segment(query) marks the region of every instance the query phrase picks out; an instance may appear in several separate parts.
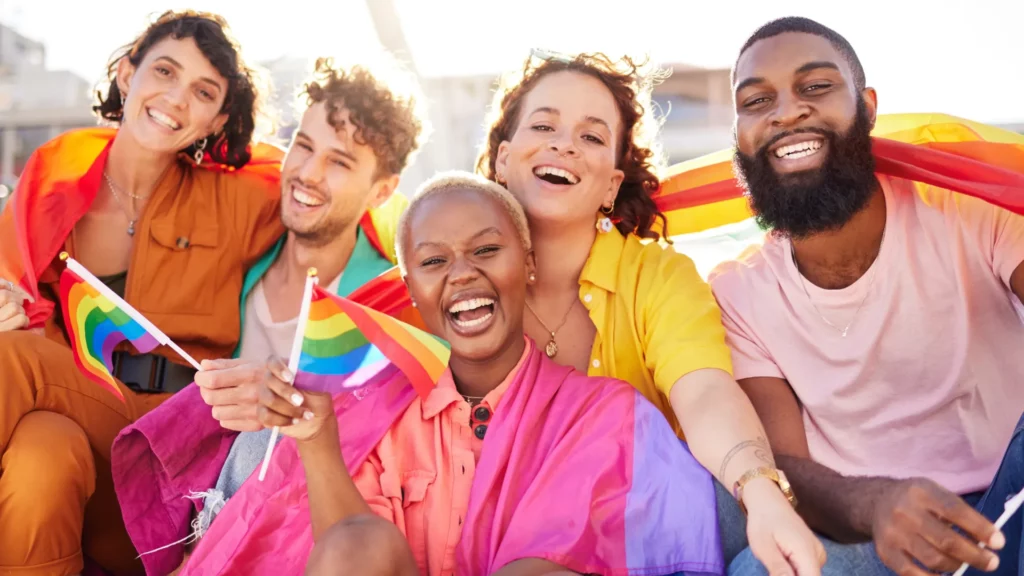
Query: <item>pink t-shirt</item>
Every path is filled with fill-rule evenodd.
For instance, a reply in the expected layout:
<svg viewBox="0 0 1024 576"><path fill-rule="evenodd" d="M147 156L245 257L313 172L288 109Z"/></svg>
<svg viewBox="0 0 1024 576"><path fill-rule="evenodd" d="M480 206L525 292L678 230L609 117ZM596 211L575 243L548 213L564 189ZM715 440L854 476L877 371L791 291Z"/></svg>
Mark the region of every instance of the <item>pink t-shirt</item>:
<svg viewBox="0 0 1024 576"><path fill-rule="evenodd" d="M736 378L771 377L786 378L803 405L803 417L812 459L843 474L929 478L959 494L988 487L1024 407L1024 327L1008 280L1024 258L1024 218L970 197L930 187L918 194L913 182L879 176L886 198L887 220L880 255L860 280L842 290L823 290L806 281L793 264L790 241L769 236L763 246L715 269L708 280L721 307ZM840 333L852 321L846 338Z"/></svg>

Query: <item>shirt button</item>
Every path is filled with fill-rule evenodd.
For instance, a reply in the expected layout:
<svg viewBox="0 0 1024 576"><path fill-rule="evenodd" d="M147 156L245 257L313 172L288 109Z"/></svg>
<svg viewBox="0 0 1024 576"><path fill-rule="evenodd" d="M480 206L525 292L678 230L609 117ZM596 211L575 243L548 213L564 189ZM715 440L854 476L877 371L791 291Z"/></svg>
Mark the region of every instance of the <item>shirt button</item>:
<svg viewBox="0 0 1024 576"><path fill-rule="evenodd" d="M474 417L477 421L482 422L487 422L491 415L490 410L486 407L480 406L476 408L474 413Z"/></svg>
<svg viewBox="0 0 1024 576"><path fill-rule="evenodd" d="M586 303L590 303L592 300L592 295L588 293L584 295L583 300Z"/></svg>
<svg viewBox="0 0 1024 576"><path fill-rule="evenodd" d="M599 368L601 364L599 359L594 359L592 362L592 366L595 368Z"/></svg>
<svg viewBox="0 0 1024 576"><path fill-rule="evenodd" d="M482 424L474 427L474 434L478 439L483 440L485 436L487 429L487 425Z"/></svg>

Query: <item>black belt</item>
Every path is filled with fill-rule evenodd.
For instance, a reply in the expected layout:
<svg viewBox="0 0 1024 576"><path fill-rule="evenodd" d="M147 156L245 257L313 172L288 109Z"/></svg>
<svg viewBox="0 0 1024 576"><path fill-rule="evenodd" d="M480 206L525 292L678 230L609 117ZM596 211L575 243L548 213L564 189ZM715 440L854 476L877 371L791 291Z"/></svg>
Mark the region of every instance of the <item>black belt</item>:
<svg viewBox="0 0 1024 576"><path fill-rule="evenodd" d="M153 354L137 355L132 355L122 352L115 352L113 356L114 368L113 375L132 390L143 393L152 393L175 392L179 391L194 381L195 369L190 366L185 366L168 361L165 357Z"/></svg>

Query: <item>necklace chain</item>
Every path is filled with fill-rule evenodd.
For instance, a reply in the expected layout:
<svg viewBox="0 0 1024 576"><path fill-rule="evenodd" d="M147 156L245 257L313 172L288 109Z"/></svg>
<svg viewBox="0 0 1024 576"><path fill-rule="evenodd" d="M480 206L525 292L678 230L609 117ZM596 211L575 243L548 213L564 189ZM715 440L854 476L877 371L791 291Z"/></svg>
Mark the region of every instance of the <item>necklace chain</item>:
<svg viewBox="0 0 1024 576"><path fill-rule="evenodd" d="M109 176L104 170L103 174L107 184L111 191L112 195L122 211L129 220L129 225L127 230L128 236L134 236L137 219L130 214L120 197L120 191Z"/></svg>
<svg viewBox="0 0 1024 576"><path fill-rule="evenodd" d="M550 339L545 348L545 353L549 358L553 358L558 352L558 346L556 340L556 333L563 327L567 320L569 315L578 301L575 297L572 303L566 312L558 326L553 331L548 327L528 302L524 300L527 307L541 325L550 335Z"/></svg>
<svg viewBox="0 0 1024 576"><path fill-rule="evenodd" d="M864 294L849 323L843 329L837 326L822 314L813 300L810 295L806 285L806 280L800 270L795 253L795 248L791 241L791 258L796 268L799 281L806 297L823 322L833 329L840 333L841 337L845 338L853 324L858 317L861 310L865 304L877 272L877 267L872 264L869 278ZM884 242L885 232L883 228L882 236L876 260L881 254L882 245Z"/></svg>

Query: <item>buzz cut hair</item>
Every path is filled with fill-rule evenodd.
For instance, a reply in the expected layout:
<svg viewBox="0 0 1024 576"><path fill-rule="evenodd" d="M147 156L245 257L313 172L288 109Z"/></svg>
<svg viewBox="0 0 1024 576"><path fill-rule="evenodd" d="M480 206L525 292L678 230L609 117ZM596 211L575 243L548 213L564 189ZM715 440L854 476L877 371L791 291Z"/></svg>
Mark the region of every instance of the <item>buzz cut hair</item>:
<svg viewBox="0 0 1024 576"><path fill-rule="evenodd" d="M852 45L841 35L835 31L813 20L802 17L784 17L769 22L760 27L750 36L741 49L732 70L732 82L735 83L735 72L740 58L756 42L767 39L786 33L804 33L814 35L825 39L841 54L849 66L853 74L855 87L858 92L866 89L866 76L862 65Z"/></svg>
<svg viewBox="0 0 1024 576"><path fill-rule="evenodd" d="M408 272L403 246L408 235L411 218L415 211L426 199L449 192L462 191L476 192L494 200L505 209L518 232L523 249L528 252L532 249L529 226L522 206L505 187L479 175L463 171L448 171L437 174L426 181L418 188L399 221L395 240L396 256L402 277L406 276Z"/></svg>

